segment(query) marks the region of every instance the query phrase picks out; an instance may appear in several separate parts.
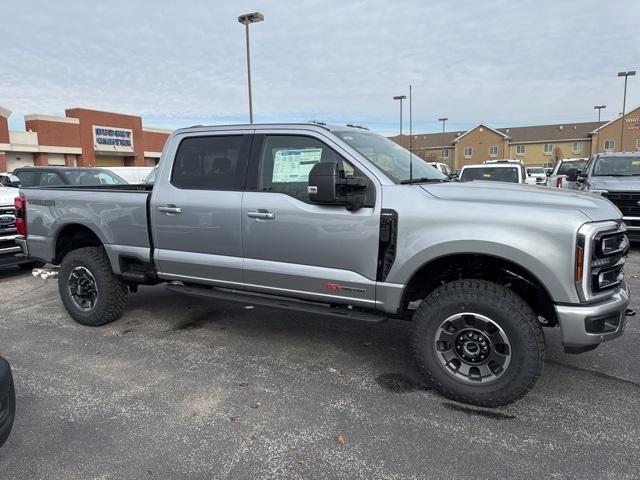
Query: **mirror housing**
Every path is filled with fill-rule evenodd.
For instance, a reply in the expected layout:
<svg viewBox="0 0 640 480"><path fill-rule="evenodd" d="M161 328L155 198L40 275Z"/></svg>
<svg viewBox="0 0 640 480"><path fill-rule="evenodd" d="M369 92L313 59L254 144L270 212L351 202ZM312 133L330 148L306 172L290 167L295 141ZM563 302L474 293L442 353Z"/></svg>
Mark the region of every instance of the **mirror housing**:
<svg viewBox="0 0 640 480"><path fill-rule="evenodd" d="M574 182L578 181L578 170L575 168L570 168L568 171L566 179L568 180L566 181Z"/></svg>
<svg viewBox="0 0 640 480"><path fill-rule="evenodd" d="M364 206L365 200L365 190L368 185L368 179L365 177L349 177L343 178L340 173L338 161L328 161L326 162L319 162L314 165L309 173L308 186L308 193L310 201L315 204L334 205L341 205L346 206L349 211L356 210Z"/></svg>

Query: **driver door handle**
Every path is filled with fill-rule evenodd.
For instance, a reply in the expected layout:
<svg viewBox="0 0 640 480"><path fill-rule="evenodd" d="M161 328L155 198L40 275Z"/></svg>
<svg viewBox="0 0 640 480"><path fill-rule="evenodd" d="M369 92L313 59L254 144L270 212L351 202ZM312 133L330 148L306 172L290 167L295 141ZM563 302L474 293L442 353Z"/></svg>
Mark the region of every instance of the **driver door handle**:
<svg viewBox="0 0 640 480"><path fill-rule="evenodd" d="M250 218L254 218L258 219L269 220L275 219L275 213L267 210L261 209L257 209L259 210L249 211L247 212L247 216Z"/></svg>
<svg viewBox="0 0 640 480"><path fill-rule="evenodd" d="M171 215L172 214L180 214L181 212L181 208L171 204L164 206L159 206L158 209L160 212Z"/></svg>

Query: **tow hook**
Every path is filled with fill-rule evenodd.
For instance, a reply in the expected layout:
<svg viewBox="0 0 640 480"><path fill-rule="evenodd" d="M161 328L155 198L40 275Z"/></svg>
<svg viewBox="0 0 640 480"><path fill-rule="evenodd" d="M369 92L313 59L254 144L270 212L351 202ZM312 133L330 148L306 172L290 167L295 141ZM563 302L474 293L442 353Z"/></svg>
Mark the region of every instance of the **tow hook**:
<svg viewBox="0 0 640 480"><path fill-rule="evenodd" d="M625 316L630 317L632 317L636 315L636 311L632 309L628 308L627 308L625 312Z"/></svg>
<svg viewBox="0 0 640 480"><path fill-rule="evenodd" d="M59 273L57 268L34 268L32 271L32 275L37 278L41 278L45 280L58 278Z"/></svg>

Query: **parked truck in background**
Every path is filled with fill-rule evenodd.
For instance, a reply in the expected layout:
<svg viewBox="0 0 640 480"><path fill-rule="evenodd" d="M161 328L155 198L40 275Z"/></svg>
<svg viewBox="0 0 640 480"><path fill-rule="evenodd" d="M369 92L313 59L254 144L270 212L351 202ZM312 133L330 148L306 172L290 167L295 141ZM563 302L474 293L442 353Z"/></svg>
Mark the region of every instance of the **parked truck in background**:
<svg viewBox="0 0 640 480"><path fill-rule="evenodd" d="M359 128L303 124L192 127L175 131L165 144L154 185L70 186L22 189L16 204L21 247L33 258L59 265L59 270L34 271L50 278L57 275L60 297L69 314L82 325L101 326L119 318L125 308L127 295L142 286L166 282L171 291L205 298L246 303L374 323L393 317L411 322L413 352L429 382L444 395L457 400L485 406L505 405L525 395L539 376L546 351L542 327L559 327L566 352L580 353L622 334L629 297L622 275L628 244L620 212L601 196L511 184L448 182L443 174L392 141Z"/></svg>
<svg viewBox="0 0 640 480"><path fill-rule="evenodd" d="M44 265L40 262L35 262L23 254L20 247L16 242L17 235L14 201L15 197L19 194L19 188L0 186L0 267L15 265L23 269L30 269Z"/></svg>
<svg viewBox="0 0 640 480"><path fill-rule="evenodd" d="M572 172L573 186L578 190L599 194L611 201L622 213L629 239L633 241L640 241L640 152L626 152L622 153L602 153L592 156L580 172Z"/></svg>

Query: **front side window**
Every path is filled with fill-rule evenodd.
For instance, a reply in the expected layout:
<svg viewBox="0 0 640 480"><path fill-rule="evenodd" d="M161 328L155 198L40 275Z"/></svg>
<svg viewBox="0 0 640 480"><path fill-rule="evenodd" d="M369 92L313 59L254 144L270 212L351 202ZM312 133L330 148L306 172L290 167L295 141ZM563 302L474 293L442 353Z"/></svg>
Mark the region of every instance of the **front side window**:
<svg viewBox="0 0 640 480"><path fill-rule="evenodd" d="M554 148L553 144L544 144L544 154L547 155L551 155L553 152L553 148Z"/></svg>
<svg viewBox="0 0 640 480"><path fill-rule="evenodd" d="M496 146L490 146L489 149L489 156L492 157L497 157L498 153L498 147Z"/></svg>
<svg viewBox="0 0 640 480"><path fill-rule="evenodd" d="M525 145L517 145L516 148L516 154L519 155L524 155L525 151Z"/></svg>
<svg viewBox="0 0 640 480"><path fill-rule="evenodd" d="M472 147L469 146L464 148L464 157L467 158L471 158L473 151Z"/></svg>
<svg viewBox="0 0 640 480"><path fill-rule="evenodd" d="M171 182L175 187L183 189L206 190L239 190L243 188L247 169L248 151L246 137L242 135L234 135L232 136L213 136L191 137L186 138L180 143L175 158L171 178Z"/></svg>
<svg viewBox="0 0 640 480"><path fill-rule="evenodd" d="M319 162L334 161L338 162L341 175L348 176L354 176L354 167L326 144L312 137L287 135L265 136L261 151L258 175L258 190L287 194L301 201L309 202L308 187L309 174L314 165Z"/></svg>
<svg viewBox="0 0 640 480"><path fill-rule="evenodd" d="M604 143L604 150L607 152L611 152L615 150L615 140L605 140Z"/></svg>
<svg viewBox="0 0 640 480"><path fill-rule="evenodd" d="M561 162L555 175L567 175L572 168L577 169L579 173L584 170L586 164L586 160L579 160L575 161L567 161Z"/></svg>

